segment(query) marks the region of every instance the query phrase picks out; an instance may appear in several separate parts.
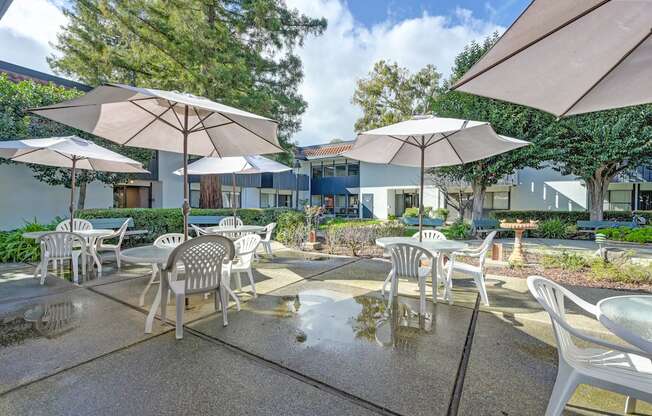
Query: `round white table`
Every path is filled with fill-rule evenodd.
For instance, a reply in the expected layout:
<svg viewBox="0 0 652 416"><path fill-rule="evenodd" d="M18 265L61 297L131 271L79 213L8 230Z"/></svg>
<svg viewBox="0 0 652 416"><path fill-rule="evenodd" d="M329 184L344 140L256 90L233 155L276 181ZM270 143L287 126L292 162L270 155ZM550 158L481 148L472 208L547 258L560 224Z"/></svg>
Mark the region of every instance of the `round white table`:
<svg viewBox="0 0 652 416"><path fill-rule="evenodd" d="M597 303L597 317L599 321L613 333L627 342L652 355L652 295L629 295L606 298Z"/></svg>
<svg viewBox="0 0 652 416"><path fill-rule="evenodd" d="M109 229L91 229L89 230L76 230L74 233L84 238L87 244L88 252L93 259L98 271L98 276L101 276L102 266L96 251L96 242L98 238L109 236L115 232ZM43 235L55 232L57 232L53 230L49 231L44 231L26 232L22 234L22 238L40 240ZM36 279L39 275L41 264L39 263L36 267L34 276Z"/></svg>
<svg viewBox="0 0 652 416"><path fill-rule="evenodd" d="M424 240L420 242L418 239L410 237L383 237L376 240L376 245L385 248L393 244L411 244L422 248L434 254L446 254L452 262L454 259L454 253L468 248L468 244L462 242L450 240ZM438 284L438 276L443 275L443 255L437 255L437 265L433 269L432 282L435 294L436 293ZM452 267L451 267L445 280L444 293L444 299L451 303L453 302L452 295ZM433 296L433 302L436 302L435 296Z"/></svg>
<svg viewBox="0 0 652 416"><path fill-rule="evenodd" d="M209 227L205 228L206 231L212 234L224 235L228 237L230 235L239 235L246 234L261 233L266 230L264 226L250 225L244 225L237 227L223 227L217 226Z"/></svg>

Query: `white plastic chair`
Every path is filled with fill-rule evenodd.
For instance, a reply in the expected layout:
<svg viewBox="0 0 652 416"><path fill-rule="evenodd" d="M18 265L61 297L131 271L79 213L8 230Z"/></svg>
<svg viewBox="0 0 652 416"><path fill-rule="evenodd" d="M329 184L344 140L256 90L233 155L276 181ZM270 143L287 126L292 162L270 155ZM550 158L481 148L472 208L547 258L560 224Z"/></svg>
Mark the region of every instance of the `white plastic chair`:
<svg viewBox="0 0 652 416"><path fill-rule="evenodd" d="M271 245L271 237L275 228L277 224L275 223L270 223L265 226L264 235L263 239L261 237L260 243L263 247L266 253L267 254L271 257L273 257L273 255Z"/></svg>
<svg viewBox="0 0 652 416"><path fill-rule="evenodd" d="M164 234L160 236L154 241L153 245L157 247L176 247L180 245L180 244L184 242L184 234L180 233L167 233L169 234ZM192 239L189 236L188 239Z"/></svg>
<svg viewBox="0 0 652 416"><path fill-rule="evenodd" d="M445 240L447 239L445 235L441 232L436 230L422 230L421 234L422 236L422 240ZM419 231L412 236L413 239L417 239L418 241L419 235Z"/></svg>
<svg viewBox="0 0 652 416"><path fill-rule="evenodd" d="M231 263L235 250L232 242L225 237L213 235L206 235L185 242L176 247L170 255L166 264L162 271L161 283L162 298L166 299L170 290L175 296L176 306L176 339L183 339L183 318L186 296L194 294L214 293L216 311L220 302L224 326L228 325L227 313L228 303L227 292L224 287L224 281L230 279ZM161 319L165 322L167 302L161 302ZM183 276L177 276L182 265Z"/></svg>
<svg viewBox="0 0 652 416"><path fill-rule="evenodd" d="M452 278L453 272L456 272L472 276L476 286L479 291L481 299L485 306L489 306L489 302L485 282L485 263L486 255L491 247L497 231L490 232L483 242L478 248L468 249L452 253L448 263L444 266L446 279L446 289L447 297L452 301ZM476 258L478 259L478 265L467 264L456 260L455 256L462 256ZM452 266L452 273L450 269Z"/></svg>
<svg viewBox="0 0 652 416"><path fill-rule="evenodd" d="M210 233L206 230L194 224L191 224L192 229L195 231L197 237L205 235L210 235Z"/></svg>
<svg viewBox="0 0 652 416"><path fill-rule="evenodd" d="M41 244L41 260L40 273L41 271L40 285L44 284L48 269L48 265L51 260L55 263L67 260L71 260L72 264L73 278L75 283L79 283L78 267L80 255L82 259L82 273L84 277L86 273L86 255L86 242L82 237L74 233L68 232L51 232L43 235L40 240Z"/></svg>
<svg viewBox="0 0 652 416"><path fill-rule="evenodd" d="M426 297L425 293L426 287L426 278L430 275L434 275L432 272L435 265L434 257L431 253L417 246L409 244L393 244L386 248L389 252L392 264L392 269L390 273L390 280L389 303L391 306L394 296L398 296L398 284L399 278L409 278L416 279L418 283L420 295L420 314L425 314L426 308ZM430 260L431 268L421 267L421 262L424 257ZM384 286L382 292L384 297ZM436 285L437 281L432 284Z"/></svg>
<svg viewBox="0 0 652 416"><path fill-rule="evenodd" d="M121 246L126 232L129 224L129 220L126 220L119 229L110 235L98 238L96 244L96 252L99 256L103 252L112 251L115 256L118 269L122 268L121 267L121 261L120 256ZM116 244L110 244L103 241L107 240L114 239L117 238ZM98 273L101 274L101 258L98 265Z"/></svg>
<svg viewBox="0 0 652 416"><path fill-rule="evenodd" d="M238 290L242 290L241 273L247 273L249 278L254 298L257 297L252 269L252 264L256 250L261 241L261 237L256 234L249 234L240 238L234 242L235 250L235 256L231 270L235 275L236 279L236 286Z"/></svg>
<svg viewBox="0 0 652 416"><path fill-rule="evenodd" d="M73 218L73 230L70 229L70 220L68 219L61 222L56 226L56 231L66 232L75 231L83 231L92 230L93 228L92 224L88 220L77 218Z"/></svg>
<svg viewBox="0 0 652 416"><path fill-rule="evenodd" d="M545 278L538 276L530 276L527 280L529 290L550 316L558 348L559 368L553 391L546 410L545 416L554 416L561 415L567 402L579 384L587 384L652 403L652 367L651 356L637 349L614 344L586 334L570 325L566 319L565 299L568 299L592 316L597 316L597 307L581 299L563 287ZM633 411L634 401L628 398L625 411ZM582 346L575 344L574 338L582 341ZM586 347L587 342L592 347Z"/></svg>
<svg viewBox="0 0 652 416"><path fill-rule="evenodd" d="M229 216L231 217L226 217L222 218L219 222L219 226L222 227L231 227L236 228L242 226L243 224L242 220L238 217Z"/></svg>

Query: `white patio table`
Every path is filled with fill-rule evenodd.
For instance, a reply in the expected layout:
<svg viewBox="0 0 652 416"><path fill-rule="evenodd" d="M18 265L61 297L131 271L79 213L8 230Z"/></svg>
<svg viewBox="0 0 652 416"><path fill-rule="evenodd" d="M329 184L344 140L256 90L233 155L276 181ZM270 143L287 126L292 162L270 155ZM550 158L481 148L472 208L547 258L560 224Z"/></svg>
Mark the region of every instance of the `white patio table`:
<svg viewBox="0 0 652 416"><path fill-rule="evenodd" d="M603 325L620 338L646 352L652 355L652 295L629 295L625 296L618 296L606 298L597 303L597 318Z"/></svg>
<svg viewBox="0 0 652 416"><path fill-rule="evenodd" d="M92 229L88 230L77 230L73 232L86 240L88 250L98 270L98 276L101 276L102 268L96 249L96 243L98 238L108 236L114 233L114 230L104 229ZM57 231L37 231L35 232L26 232L22 234L23 238L40 240L43 235ZM39 276L41 264L39 263L36 267L34 275L35 278Z"/></svg>
<svg viewBox="0 0 652 416"><path fill-rule="evenodd" d="M376 240L376 245L385 248L393 244L411 244L422 248L434 254L446 254L453 262L453 253L468 248L468 244L462 242L449 240L425 240L420 242L416 239L409 237L383 237ZM444 299L452 304L452 268L450 268L445 283ZM439 255L436 267L433 270L432 282L433 287L437 288L438 282L438 277L443 271L443 255ZM436 302L435 298L432 302Z"/></svg>
<svg viewBox="0 0 652 416"><path fill-rule="evenodd" d="M266 230L264 226L250 225L244 225L237 227L223 227L217 226L209 227L205 228L206 231L212 234L228 236L235 233L245 234L261 233Z"/></svg>

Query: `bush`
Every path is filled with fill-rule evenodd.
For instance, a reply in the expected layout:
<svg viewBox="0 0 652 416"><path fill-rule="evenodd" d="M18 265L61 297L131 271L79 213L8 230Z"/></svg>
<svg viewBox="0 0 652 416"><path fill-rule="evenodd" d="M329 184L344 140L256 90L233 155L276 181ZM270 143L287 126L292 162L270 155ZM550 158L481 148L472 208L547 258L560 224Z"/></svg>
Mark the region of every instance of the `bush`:
<svg viewBox="0 0 652 416"><path fill-rule="evenodd" d="M406 208L403 214L403 217L410 218L418 217L419 215L419 208L417 207L412 207L410 208ZM425 206L424 205L423 212L424 217L428 217L431 215L432 211L432 207L429 207Z"/></svg>
<svg viewBox="0 0 652 416"><path fill-rule="evenodd" d="M22 234L26 232L32 232L54 230L56 223L52 223L48 225L43 225L38 223L34 220L25 224L25 226L13 231L0 233L0 262L37 262L40 258L40 247L37 240L23 238Z"/></svg>
<svg viewBox="0 0 652 416"><path fill-rule="evenodd" d="M521 219L525 221L530 220L544 221L552 219L557 219L569 224L574 224L580 220L589 220L589 212L585 211L554 211L532 210L526 210L522 211L493 211L490 215L499 220L504 219L508 221L513 221L517 219ZM631 221L632 217L631 211L604 211L604 220ZM649 223L652 222L652 211L637 211L638 214L646 219Z"/></svg>
<svg viewBox="0 0 652 416"><path fill-rule="evenodd" d="M576 253L572 253L564 251L560 254L544 254L541 260L541 263L544 268L560 268L564 270L575 271L581 270L589 266L590 262L583 256Z"/></svg>
<svg viewBox="0 0 652 416"><path fill-rule="evenodd" d="M554 218L540 222L537 229L532 231L533 236L542 238L559 239L566 239L575 234L576 230L575 226L567 223L558 218Z"/></svg>
<svg viewBox="0 0 652 416"><path fill-rule="evenodd" d="M330 225L325 231L325 237L327 246L327 250L331 253L335 252L335 246L344 246L350 249L351 255L356 256L366 247L375 245L375 240L382 237L401 236L405 234L405 227L402 223L394 221L369 223L364 221L350 221L346 223L338 223Z"/></svg>
<svg viewBox="0 0 652 416"><path fill-rule="evenodd" d="M652 279L652 266L648 265L632 264L627 257L617 262L607 262L601 259L594 261L591 265L591 275L594 279L601 280L605 280L624 283L649 283Z"/></svg>
<svg viewBox="0 0 652 416"><path fill-rule="evenodd" d="M285 211L280 213L279 213L276 219L277 224L276 231L276 239L284 244L288 244L293 246L300 247L301 243L305 241L308 232L305 213L301 211ZM303 241L299 241L302 234L303 236Z"/></svg>
<svg viewBox="0 0 652 416"><path fill-rule="evenodd" d="M448 227L441 228L441 232L445 235L447 239L454 240L462 240L470 238L471 234L471 228L470 224L468 224L461 220L458 220Z"/></svg>
<svg viewBox="0 0 652 416"><path fill-rule="evenodd" d="M342 227L355 226L368 225L381 224L383 221L376 219L367 219L347 218L343 218L333 217L335 218L330 218L321 223L319 229L324 230L334 227Z"/></svg>
<svg viewBox="0 0 652 416"><path fill-rule="evenodd" d="M600 230L600 233L604 234L607 239L618 241L623 241L635 243L652 243L652 227L633 228L623 227L619 227Z"/></svg>
<svg viewBox="0 0 652 416"><path fill-rule="evenodd" d="M442 221L446 221L449 215L449 210L445 208L439 208L435 211L434 216L436 218L438 218L444 220Z"/></svg>

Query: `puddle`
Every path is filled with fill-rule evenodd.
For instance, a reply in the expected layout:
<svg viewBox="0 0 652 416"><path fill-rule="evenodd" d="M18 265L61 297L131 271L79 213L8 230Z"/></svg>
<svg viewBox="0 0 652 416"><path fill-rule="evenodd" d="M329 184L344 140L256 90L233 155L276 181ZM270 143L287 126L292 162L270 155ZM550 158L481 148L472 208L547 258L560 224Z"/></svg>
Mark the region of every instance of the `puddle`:
<svg viewBox="0 0 652 416"><path fill-rule="evenodd" d="M58 337L73 330L76 326L79 319L79 307L69 301L57 302L59 303L40 304L28 307L14 313L10 316L3 318L0 322L0 347L7 347L21 343L29 339L44 337L49 339Z"/></svg>
<svg viewBox="0 0 652 416"><path fill-rule="evenodd" d="M292 319L296 321L296 328L290 334L297 342L310 347L331 342L342 343L361 342L370 342L380 346L402 349L409 349L416 346L420 337L432 331L432 318L430 314L418 315L418 302L402 298L390 308L384 299L368 295L352 297L347 294L331 290L319 289L302 291L298 295L274 297L275 305L269 310L255 310L256 313L269 314L282 319Z"/></svg>

